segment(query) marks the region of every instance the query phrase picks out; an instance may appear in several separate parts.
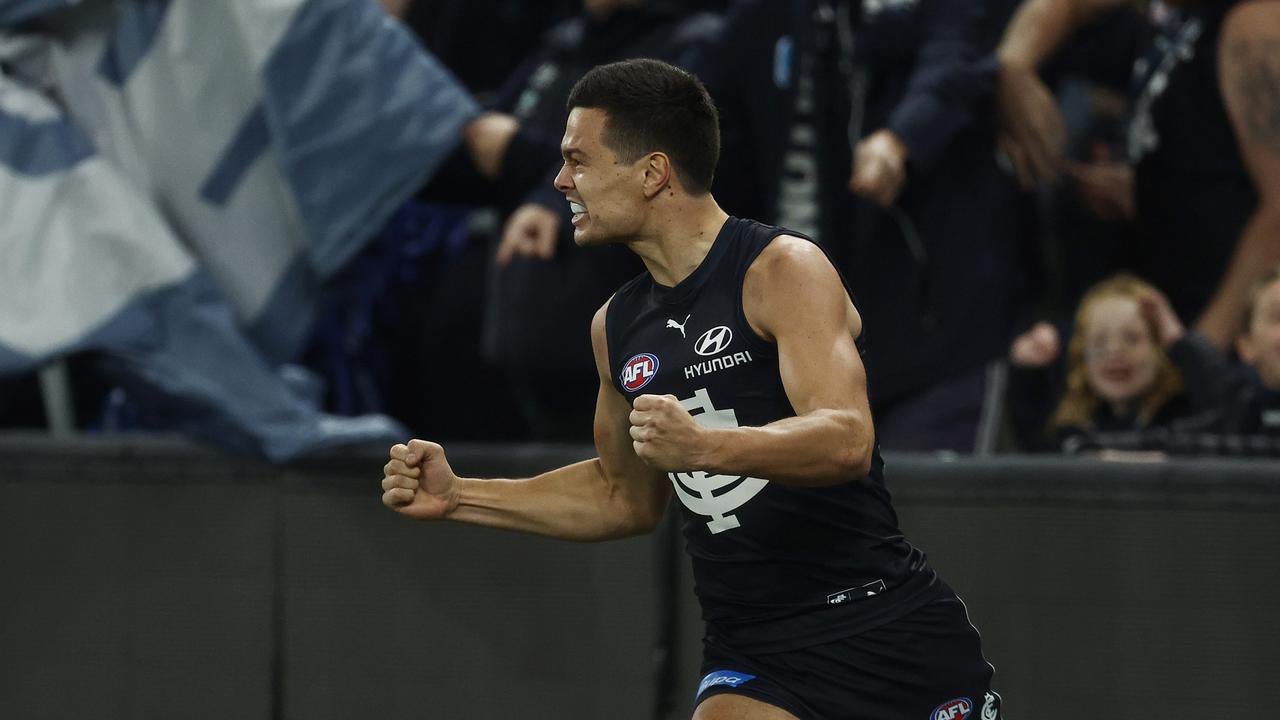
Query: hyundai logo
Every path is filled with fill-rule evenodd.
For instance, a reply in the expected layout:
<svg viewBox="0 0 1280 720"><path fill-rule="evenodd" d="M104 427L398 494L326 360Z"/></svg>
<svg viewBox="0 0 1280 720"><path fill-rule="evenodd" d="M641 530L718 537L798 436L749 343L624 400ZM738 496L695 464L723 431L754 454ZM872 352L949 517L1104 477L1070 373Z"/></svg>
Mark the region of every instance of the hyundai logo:
<svg viewBox="0 0 1280 720"><path fill-rule="evenodd" d="M718 354L728 346L732 340L732 331L726 326L717 326L703 333L697 340L694 347L696 353L702 356L708 356Z"/></svg>

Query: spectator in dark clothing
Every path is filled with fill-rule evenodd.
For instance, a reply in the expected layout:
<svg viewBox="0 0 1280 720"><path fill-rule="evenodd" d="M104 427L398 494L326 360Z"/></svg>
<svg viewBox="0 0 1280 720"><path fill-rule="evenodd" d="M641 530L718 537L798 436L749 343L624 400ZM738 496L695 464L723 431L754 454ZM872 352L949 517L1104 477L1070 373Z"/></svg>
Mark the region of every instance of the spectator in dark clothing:
<svg viewBox="0 0 1280 720"><path fill-rule="evenodd" d="M404 21L436 56L449 67L475 96L483 100L492 96L510 75L512 69L538 50L541 37L552 26L574 15L581 7L582 0L409 0L383 0L383 5Z"/></svg>
<svg viewBox="0 0 1280 720"><path fill-rule="evenodd" d="M1099 438L1166 425L1186 410L1180 398L1183 384L1181 374L1160 343L1160 329L1151 315L1143 310L1143 299L1157 292L1155 288L1133 276L1120 275L1099 283L1086 293L1077 310L1074 333L1068 347L1066 391L1050 421L1059 448L1068 453L1085 448L1094 449L1108 444Z"/></svg>
<svg viewBox="0 0 1280 720"><path fill-rule="evenodd" d="M1127 8L1107 15L1081 34L1051 65L1045 75L1054 84L1065 125L1063 170L1066 182L1050 187L1043 197L1045 253L1048 264L1045 308L1058 320L1069 317L1088 288L1115 273L1117 267L1129 267L1134 210L1127 157L1128 97L1132 60L1145 35L1146 23L1139 14Z"/></svg>
<svg viewBox="0 0 1280 720"><path fill-rule="evenodd" d="M1255 286L1248 302L1240 333L1236 340L1236 349L1243 364L1234 364L1211 344L1194 332L1186 333L1185 339L1172 334L1171 354L1184 370L1188 391L1197 406L1209 409L1197 417L1198 422L1184 429L1202 436L1208 433L1221 437L1217 442L1201 437L1187 444L1200 451L1229 454L1280 455L1280 266Z"/></svg>
<svg viewBox="0 0 1280 720"><path fill-rule="evenodd" d="M1146 18L1130 7L1107 14L1082 31L1041 69L1046 84L1054 90L1063 122L1063 180L1036 191L1037 242L1032 243L1040 263L1035 273L1036 298L1024 321L1033 325L1012 344L1001 447L1025 451L1057 450L1045 435L1045 428L1063 389L1061 381L1065 374L1056 345L1059 331L1069 332L1072 316L1086 290L1115 273L1117 268L1131 267L1133 224L1132 174L1127 162L1128 93L1131 81L1133 57L1146 38ZM1019 178L1027 191L1036 189L1032 177Z"/></svg>
<svg viewBox="0 0 1280 720"><path fill-rule="evenodd" d="M505 371L517 406L537 440L587 442L598 385L586 329L593 314L617 286L644 269L632 254L620 248L580 249L573 244L568 206L550 182L561 164L559 145L566 115L565 104L570 87L589 69L599 64L635 57L652 57L681 64L691 49L711 38L720 26L719 16L708 13L691 14L663 3L634 0L589 0L581 14L551 29L540 49L513 74L498 93L491 110L466 130L468 153L459 153L423 195L434 200L497 206L507 220L496 253L497 264L488 280L484 341L486 357Z"/></svg>
<svg viewBox="0 0 1280 720"><path fill-rule="evenodd" d="M1280 129L1274 120L1280 104L1280 56L1273 51L1280 38L1280 3L1239 0L1165 1L1150 4L1153 32L1148 51L1134 66L1133 118L1127 135L1136 213L1135 259L1131 267L1167 291L1180 317L1193 319L1196 329L1222 351L1230 344L1251 283L1280 261ZM1027 0L1012 21L999 51L1001 113L1005 128L1003 147L1024 176L1054 177L1060 169L1061 119L1035 69L1078 28L1108 10L1125 7L1129 0Z"/></svg>
<svg viewBox="0 0 1280 720"><path fill-rule="evenodd" d="M1165 454L1280 456L1280 267L1254 288L1236 348L1248 364L1233 363L1198 331L1185 329L1166 296L1151 287L1131 286L1123 297L1137 300L1144 324L1183 379L1183 394L1161 405L1148 423L1134 412L1095 412L1096 422L1057 428L1059 448L1071 452L1098 450L1155 451ZM1056 352L1056 334L1046 326L1040 327L1047 337L1032 338L1030 333L1014 346L1018 362L1028 367L1046 367ZM1080 322L1087 317L1082 306Z"/></svg>
<svg viewBox="0 0 1280 720"><path fill-rule="evenodd" d="M726 30L695 67L721 108L725 152L714 192L730 213L754 216L813 236L829 251L850 283L868 327L865 361L875 382L870 388L879 439L893 449L974 450L987 382L988 364L1008 347L1022 266L1017 190L994 162L994 127L985 123L990 76L980 58L983 4L967 0L924 0L886 3L749 0L738 4L726 20Z"/></svg>
<svg viewBox="0 0 1280 720"><path fill-rule="evenodd" d="M592 66L620 58L648 55L683 59L693 45L705 40L719 28L718 16L706 13L691 16L659 0L587 0L579 14L552 27L542 38L537 50L523 61L497 90L486 112L464 130L466 148L455 153L444 172L424 189L423 196L434 200L497 206L506 214L530 198L541 199L556 193L549 183L560 163L559 142L566 113L563 103L573 82ZM564 203L557 200L553 205L558 210Z"/></svg>
<svg viewBox="0 0 1280 720"><path fill-rule="evenodd" d="M1245 411L1236 416L1233 425L1236 431L1242 433L1262 432L1280 435L1280 267L1277 267L1257 285L1250 297L1241 334L1237 339L1236 347L1242 360L1256 372L1257 381L1254 385Z"/></svg>

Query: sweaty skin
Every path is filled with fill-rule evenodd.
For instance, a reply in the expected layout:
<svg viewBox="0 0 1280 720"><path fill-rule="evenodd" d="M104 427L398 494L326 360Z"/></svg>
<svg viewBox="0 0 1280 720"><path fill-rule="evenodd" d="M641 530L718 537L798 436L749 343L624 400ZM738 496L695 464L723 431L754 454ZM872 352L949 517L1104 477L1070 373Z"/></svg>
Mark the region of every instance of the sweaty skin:
<svg viewBox="0 0 1280 720"><path fill-rule="evenodd" d="M447 519L574 540L601 540L646 532L657 526L673 492L665 470L696 470L758 477L784 484L825 485L854 479L869 472L874 442L864 371L854 340L862 324L834 268L818 248L799 238L779 236L753 262L744 279L743 306L748 323L763 339L777 344L781 379L796 416L758 427L711 429L700 427L673 396L642 395L631 404L612 385L605 328L607 302L592 319L591 338L600 383L593 432L599 457L524 479L461 478L452 471L441 445L418 438L391 448L382 483L384 505L405 516L423 520ZM672 287L690 274L705 258L728 217L709 193L688 193L669 157L658 150L624 162L602 139L608 116L601 110L581 107L571 110L562 144L565 163L554 182L574 208L574 241L583 246L622 242L639 255L656 281ZM794 716L770 705L739 695L717 695L699 704L694 720L784 720Z"/></svg>

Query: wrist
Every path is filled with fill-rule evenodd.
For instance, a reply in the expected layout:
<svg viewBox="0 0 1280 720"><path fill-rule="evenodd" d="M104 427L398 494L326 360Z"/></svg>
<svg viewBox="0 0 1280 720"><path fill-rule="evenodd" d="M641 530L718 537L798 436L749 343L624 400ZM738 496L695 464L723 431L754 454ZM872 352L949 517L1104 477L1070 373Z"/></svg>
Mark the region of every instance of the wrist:
<svg viewBox="0 0 1280 720"><path fill-rule="evenodd" d="M468 500L473 497L477 478L468 478L456 477L446 501L447 508L441 519L451 519L463 507L469 504Z"/></svg>
<svg viewBox="0 0 1280 720"><path fill-rule="evenodd" d="M699 426L697 433L697 441L691 469L712 474L718 474L723 468L723 450L727 434L733 431L731 429L715 428L706 428Z"/></svg>

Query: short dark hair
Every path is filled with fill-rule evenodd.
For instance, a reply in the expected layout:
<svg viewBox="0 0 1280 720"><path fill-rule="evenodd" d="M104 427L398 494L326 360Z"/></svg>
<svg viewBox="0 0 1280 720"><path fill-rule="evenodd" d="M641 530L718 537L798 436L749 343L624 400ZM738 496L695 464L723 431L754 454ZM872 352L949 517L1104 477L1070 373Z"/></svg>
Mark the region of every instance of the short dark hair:
<svg viewBox="0 0 1280 720"><path fill-rule="evenodd" d="M633 162L645 153L659 151L668 155L686 190L697 196L710 191L720 150L719 122L717 109L702 83L692 74L661 61L650 59L633 59L597 66L585 74L573 87L567 101L567 110L580 107L603 110L608 115L602 141L625 162Z"/></svg>

